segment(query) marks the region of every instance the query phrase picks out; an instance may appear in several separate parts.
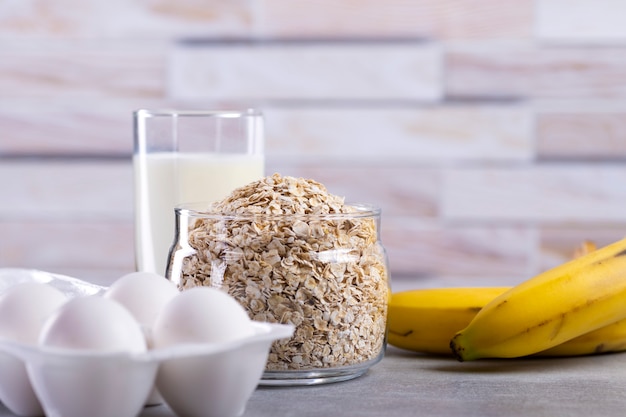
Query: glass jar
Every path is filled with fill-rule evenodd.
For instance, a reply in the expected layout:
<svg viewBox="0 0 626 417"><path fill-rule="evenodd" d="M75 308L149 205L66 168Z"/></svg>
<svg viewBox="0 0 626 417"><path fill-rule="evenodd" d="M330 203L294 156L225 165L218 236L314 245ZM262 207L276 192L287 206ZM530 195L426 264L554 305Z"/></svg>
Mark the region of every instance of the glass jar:
<svg viewBox="0 0 626 417"><path fill-rule="evenodd" d="M267 385L307 385L346 380L360 376L383 358L386 341L386 321L390 286L386 254L380 239L380 209L366 205L352 204L353 212L336 214L266 215L224 215L202 211L206 204L194 204L176 207L176 239L170 251L167 275L182 290L197 286L208 286L222 289L238 300L253 320L294 324L296 328L293 338L274 342L261 383Z"/></svg>

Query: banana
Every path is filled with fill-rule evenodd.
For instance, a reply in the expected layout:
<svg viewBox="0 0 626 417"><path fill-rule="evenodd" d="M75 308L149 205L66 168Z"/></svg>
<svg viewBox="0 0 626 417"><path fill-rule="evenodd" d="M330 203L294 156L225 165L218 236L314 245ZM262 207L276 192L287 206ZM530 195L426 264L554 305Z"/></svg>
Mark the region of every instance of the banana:
<svg viewBox="0 0 626 417"><path fill-rule="evenodd" d="M584 240L575 250L573 256L573 258L577 258L585 255L591 252L596 250L597 248L594 242L588 240Z"/></svg>
<svg viewBox="0 0 626 417"><path fill-rule="evenodd" d="M626 318L626 238L586 254L542 273L502 293L484 306L467 326L452 338L450 347L454 355L460 362L490 357L507 358L531 355L551 348L581 335Z"/></svg>
<svg viewBox="0 0 626 417"><path fill-rule="evenodd" d="M417 352L440 355L452 355L449 345L450 340L458 331L468 325L482 307L499 295L512 287L451 287L447 288L419 289L393 293L389 304L388 317L388 343L394 346ZM545 351L537 353L538 356L575 356L622 351L626 350L626 318L572 339Z"/></svg>
<svg viewBox="0 0 626 417"><path fill-rule="evenodd" d="M560 357L565 356L577 356L615 352L626 351L626 318L618 321L567 341L561 344L536 354L536 356L556 356Z"/></svg>
<svg viewBox="0 0 626 417"><path fill-rule="evenodd" d="M461 329L465 328L483 306L510 288L508 287L468 287L466 288L445 288L423 289L405 291L392 294L388 308L388 342L397 347L414 351L443 355L450 355L451 351L449 345L451 338Z"/></svg>

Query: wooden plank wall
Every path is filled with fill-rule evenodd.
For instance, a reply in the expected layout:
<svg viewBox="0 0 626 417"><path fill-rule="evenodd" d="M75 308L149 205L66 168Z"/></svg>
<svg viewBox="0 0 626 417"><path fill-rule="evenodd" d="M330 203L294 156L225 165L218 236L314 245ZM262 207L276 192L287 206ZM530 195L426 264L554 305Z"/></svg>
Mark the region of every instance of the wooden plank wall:
<svg viewBox="0 0 626 417"><path fill-rule="evenodd" d="M40 268L106 283L133 269L132 111L142 107L216 108L259 107L267 115L267 171L319 179L334 193L383 207L383 242L387 248L395 288L459 284L512 284L568 258L584 238L604 244L622 237L626 228L626 56L626 3L619 0L389 0L223 1L22 0L0 2L0 267Z"/></svg>

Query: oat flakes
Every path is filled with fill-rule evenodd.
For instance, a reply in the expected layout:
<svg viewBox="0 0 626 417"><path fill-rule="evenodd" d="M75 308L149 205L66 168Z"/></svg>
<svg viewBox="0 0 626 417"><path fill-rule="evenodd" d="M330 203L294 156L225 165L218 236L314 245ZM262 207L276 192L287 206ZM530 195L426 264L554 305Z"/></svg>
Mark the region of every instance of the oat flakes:
<svg viewBox="0 0 626 417"><path fill-rule="evenodd" d="M384 251L379 241L376 216L359 216L360 209L345 204L342 198L332 195L318 182L275 174L236 190L224 200L212 206L207 212L233 216L229 218L212 216L196 220L189 228L188 243L193 250L182 259L178 282L181 289L197 286L218 286L236 298L247 310L253 320L294 324L297 328L292 339L276 341L270 351L267 370L274 371L330 368L357 364L375 359L382 353L384 343L389 285Z"/></svg>

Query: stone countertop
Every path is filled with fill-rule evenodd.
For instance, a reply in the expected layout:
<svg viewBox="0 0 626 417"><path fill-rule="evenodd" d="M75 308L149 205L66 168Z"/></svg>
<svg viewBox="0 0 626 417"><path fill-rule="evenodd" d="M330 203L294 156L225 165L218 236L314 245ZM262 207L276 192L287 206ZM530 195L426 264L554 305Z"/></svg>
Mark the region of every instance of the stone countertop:
<svg viewBox="0 0 626 417"><path fill-rule="evenodd" d="M428 416L439 417L538 416L555 417L624 416L626 411L626 353L573 358L539 358L507 360L488 360L460 363L451 358L421 356L413 353L390 347L384 359L362 377L349 381L309 387L259 387L250 399L243 417L320 416L364 417L373 416ZM172 413L164 405L146 409L140 417L173 417Z"/></svg>
<svg viewBox="0 0 626 417"><path fill-rule="evenodd" d="M539 358L507 360L488 360L460 363L451 358L424 356L390 347L384 359L363 376L350 381L307 387L259 387L252 396L242 417L299 417L316 416L366 417L370 416L411 417L490 417L542 416L551 417L624 416L626 408L626 353L573 358ZM176 417L165 405L145 408L139 417ZM0 404L0 417L13 416Z"/></svg>

